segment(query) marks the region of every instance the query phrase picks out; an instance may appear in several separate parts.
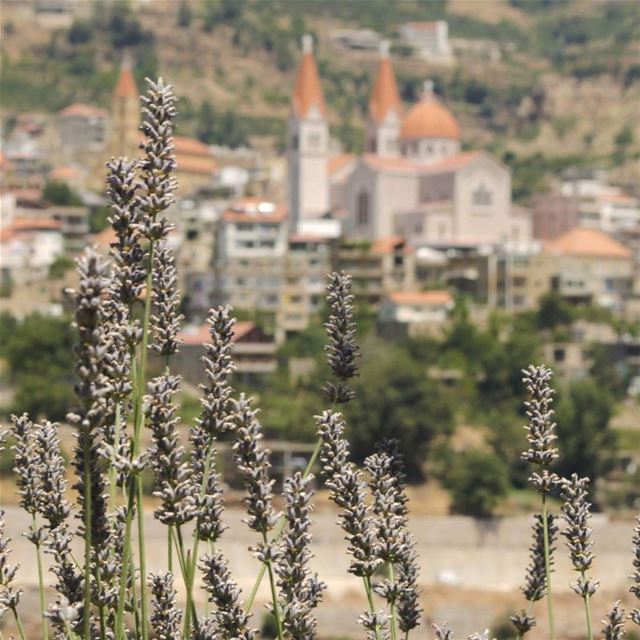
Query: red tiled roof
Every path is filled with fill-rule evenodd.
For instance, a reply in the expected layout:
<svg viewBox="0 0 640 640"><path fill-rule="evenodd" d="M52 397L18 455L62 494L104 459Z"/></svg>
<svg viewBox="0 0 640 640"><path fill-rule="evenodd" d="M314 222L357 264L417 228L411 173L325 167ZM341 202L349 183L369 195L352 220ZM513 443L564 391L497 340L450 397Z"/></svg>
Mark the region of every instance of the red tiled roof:
<svg viewBox="0 0 640 640"><path fill-rule="evenodd" d="M305 118L312 107L316 107L322 115L326 115L326 107L323 93L313 53L309 50L304 52L301 61L298 72L292 102L293 109L299 118Z"/></svg>
<svg viewBox="0 0 640 640"><path fill-rule="evenodd" d="M197 139L181 136L174 136L173 140L175 148L176 154L200 155L210 157L214 157L209 146Z"/></svg>
<svg viewBox="0 0 640 640"><path fill-rule="evenodd" d="M434 30L437 26L438 23L435 21L416 21L410 22L403 25L419 30Z"/></svg>
<svg viewBox="0 0 640 640"><path fill-rule="evenodd" d="M125 62L121 68L120 74L114 89L114 96L118 98L124 98L133 97L138 98L139 93L131 68L130 64Z"/></svg>
<svg viewBox="0 0 640 640"><path fill-rule="evenodd" d="M450 292L443 290L435 290L433 291L393 292L388 295L389 299L396 304L401 305L406 305L419 306L417 305L432 306L449 305L453 303L453 297Z"/></svg>
<svg viewBox="0 0 640 640"><path fill-rule="evenodd" d="M334 156L330 157L327 162L327 170L330 176L331 175L339 171L343 168L350 164L355 162L356 156L352 154L341 154Z"/></svg>
<svg viewBox="0 0 640 640"><path fill-rule="evenodd" d="M65 117L75 116L82 117L88 117L107 118L109 113L104 109L91 105L83 103L74 103L61 110L59 115Z"/></svg>
<svg viewBox="0 0 640 640"><path fill-rule="evenodd" d="M197 157L181 155L176 155L177 172L212 174L217 170L218 166L213 157L208 158L202 157Z"/></svg>
<svg viewBox="0 0 640 640"><path fill-rule="evenodd" d="M93 239L93 243L99 246L104 247L108 247L117 240L117 236L115 230L111 226L107 226L104 230L94 235Z"/></svg>
<svg viewBox="0 0 640 640"><path fill-rule="evenodd" d="M82 177L82 172L78 168L69 166L63 166L55 168L50 172L49 177L50 180L58 181L59 180L65 181L66 180L71 180Z"/></svg>
<svg viewBox="0 0 640 640"><path fill-rule="evenodd" d="M436 97L432 91L426 89L420 101L411 108L403 119L400 133L402 140L424 138L443 138L459 140L461 136L458 123L453 115Z"/></svg>
<svg viewBox="0 0 640 640"><path fill-rule="evenodd" d="M211 342L210 329L210 325L206 323L196 327L193 326L184 328L179 335L179 339L186 345L199 345ZM256 327L256 323L249 321L244 321L235 323L233 330L232 343L239 340Z"/></svg>
<svg viewBox="0 0 640 640"><path fill-rule="evenodd" d="M592 257L628 259L632 258L632 251L607 234L598 230L577 227L544 244L544 252L551 255L558 255Z"/></svg>
<svg viewBox="0 0 640 640"><path fill-rule="evenodd" d="M386 117L390 111L395 110L399 116L401 108L401 102L395 76L391 62L388 55L382 55L379 61L377 72L372 95L369 105L369 111L374 121L378 122L382 122Z"/></svg>
<svg viewBox="0 0 640 640"><path fill-rule="evenodd" d="M405 239L401 236L389 236L387 237L379 238L371 245L371 253L376 254L385 254L390 253L400 248L406 253L411 253L412 249L406 243Z"/></svg>

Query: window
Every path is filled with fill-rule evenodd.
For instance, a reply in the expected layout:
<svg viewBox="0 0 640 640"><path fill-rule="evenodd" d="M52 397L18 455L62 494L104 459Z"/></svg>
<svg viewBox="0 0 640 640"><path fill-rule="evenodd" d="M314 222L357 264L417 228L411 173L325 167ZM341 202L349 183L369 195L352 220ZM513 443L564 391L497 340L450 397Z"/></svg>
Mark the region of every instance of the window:
<svg viewBox="0 0 640 640"><path fill-rule="evenodd" d="M563 348L555 348L553 351L553 357L555 362L563 362L565 359L565 349Z"/></svg>
<svg viewBox="0 0 640 640"><path fill-rule="evenodd" d="M478 206L490 206L492 203L492 195L491 193L484 184L480 184L480 186L473 191L472 198L473 205Z"/></svg>
<svg viewBox="0 0 640 640"><path fill-rule="evenodd" d="M369 221L369 193L365 190L361 190L357 197L357 222L358 226L366 226Z"/></svg>

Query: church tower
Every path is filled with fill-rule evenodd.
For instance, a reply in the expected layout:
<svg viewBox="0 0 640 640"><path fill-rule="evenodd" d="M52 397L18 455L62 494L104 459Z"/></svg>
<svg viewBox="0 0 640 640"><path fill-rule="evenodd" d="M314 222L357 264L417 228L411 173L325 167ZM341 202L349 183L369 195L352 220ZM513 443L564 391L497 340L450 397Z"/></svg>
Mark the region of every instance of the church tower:
<svg viewBox="0 0 640 640"><path fill-rule="evenodd" d="M120 74L113 93L111 114L112 118L112 144L111 152L114 157L125 156L133 159L138 153L140 114L140 101L138 89L132 72L130 60L125 57L122 64Z"/></svg>
<svg viewBox="0 0 640 640"><path fill-rule="evenodd" d="M368 116L366 129L365 152L377 154L383 156L399 156L399 142L401 122L401 101L394 72L389 56L389 42L385 40L381 43L378 67L372 95L369 104Z"/></svg>
<svg viewBox="0 0 640 640"><path fill-rule="evenodd" d="M288 187L288 197L292 231L296 229L301 220L316 218L321 216L330 210L328 168L329 133L324 98L313 53L313 39L307 33L302 40L303 53L298 72L287 129Z"/></svg>

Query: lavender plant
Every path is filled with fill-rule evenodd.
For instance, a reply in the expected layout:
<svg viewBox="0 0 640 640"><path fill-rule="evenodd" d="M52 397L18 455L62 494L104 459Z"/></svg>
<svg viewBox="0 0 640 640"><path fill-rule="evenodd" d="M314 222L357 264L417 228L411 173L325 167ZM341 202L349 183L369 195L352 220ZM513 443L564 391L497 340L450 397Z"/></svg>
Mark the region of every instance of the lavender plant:
<svg viewBox="0 0 640 640"><path fill-rule="evenodd" d="M383 443L359 469L352 459L344 415L336 410L355 396L350 383L359 372L351 277L335 272L328 279L327 361L332 377L321 389L330 406L316 418L317 443L305 470L283 480L282 496L278 497L255 403L232 388L234 318L230 306L209 311L210 341L204 345L201 411L184 439L178 414L181 380L171 372L171 358L180 347L179 291L169 235L172 225L164 214L173 201L175 160L172 140L176 99L169 84L152 81L143 99L142 158L110 160L107 181L115 240L110 250L110 264L91 248L78 260L79 287L70 293L74 306L77 408L68 416L76 435L73 463L75 503L68 502L66 471L56 424L14 415L12 429L19 504L33 520L26 536L35 544L43 635L60 640L251 640L259 635L252 625L253 606L263 575L269 575L270 611L275 617L277 640L313 640L317 634L316 610L327 587L311 569L313 470L318 460L330 497L339 510L339 524L346 537L350 559L349 572L362 579L367 605L359 620L369 640L406 640L422 621L416 547L409 529L409 511L402 463L393 443ZM535 516L530 558L523 589L529 608L510 617L520 639L536 624L530 606L546 597L548 602L550 638L554 637L551 577L557 525L547 503L550 492L560 485L564 502L562 509L571 561L580 576L573 588L585 601L588 638L592 639L590 602L598 583L587 575L593 560L586 479L560 480L552 470L556 457L550 369L531 366L523 373L530 397L526 404L528 449L522 457L534 465L531 482L542 498L542 513ZM217 467L217 443L223 436L231 436L234 461L245 484L246 523L258 538L251 550L260 562L257 578L245 601L222 552L216 547L224 531L222 478ZM167 573L147 574L141 473L147 469L154 475L155 519L167 529ZM4 513L0 510L0 616L11 611L21 640L27 639L19 612L22 589L16 584L17 567L9 562L9 541L4 535ZM624 636L625 613L618 602L604 620L604 640L618 640ZM634 554L631 592L640 599L640 518L633 537ZM47 606L41 552L50 556L54 596ZM148 380L148 355L164 359L164 372ZM198 610L198 574L212 610ZM436 640L454 640L447 624L434 627ZM82 557L73 550L78 538L84 544ZM640 625L640 611L635 607L629 617ZM183 590L186 602L183 610L176 601ZM468 637L488 640L488 631ZM146 427L151 445L142 446ZM283 498L282 514L275 508Z"/></svg>

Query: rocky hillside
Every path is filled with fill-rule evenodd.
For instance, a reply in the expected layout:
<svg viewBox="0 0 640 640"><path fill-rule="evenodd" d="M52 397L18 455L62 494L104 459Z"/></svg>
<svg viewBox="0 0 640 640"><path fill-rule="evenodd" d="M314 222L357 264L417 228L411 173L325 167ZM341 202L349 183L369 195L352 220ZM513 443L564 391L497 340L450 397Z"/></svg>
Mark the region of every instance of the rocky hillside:
<svg viewBox="0 0 640 640"><path fill-rule="evenodd" d="M74 100L107 104L122 53L129 50L135 60L137 76L160 73L174 83L181 97L182 131L212 143L235 144L247 142L281 148L290 92L294 78L299 39L306 30L315 34L317 55L335 137L344 149L358 150L376 61L376 52L349 50L335 41L336 30L369 28L392 40L393 57L403 99L409 103L417 98L423 80L428 76L461 121L465 145L487 147L514 166L516 194L523 199L550 174L572 163L612 167L619 182L633 183L640 146L638 115L640 104L640 8L633 0L612 2L604 0L395 0L320 0L296 3L286 0L203 0L80 2L72 25L53 27L35 22L28 0L3 0L1 50L3 70L1 81L4 125L20 110L54 112ZM458 55L453 65L434 65L413 57L397 36L399 27L405 21L447 19L451 39L475 52Z"/></svg>

